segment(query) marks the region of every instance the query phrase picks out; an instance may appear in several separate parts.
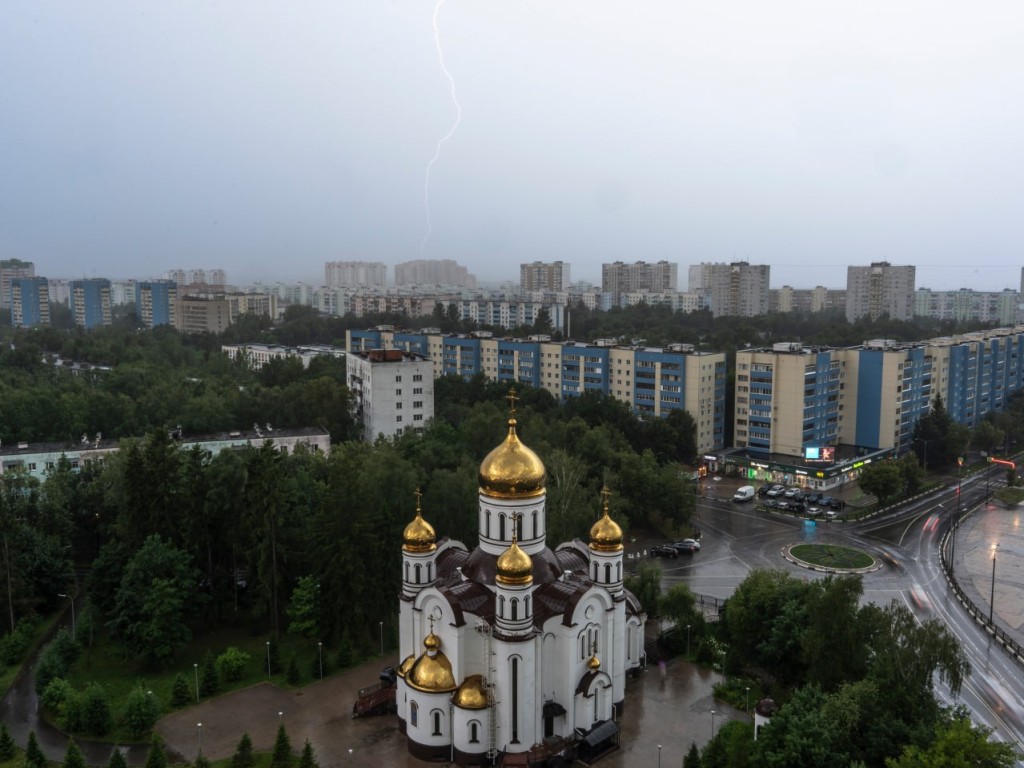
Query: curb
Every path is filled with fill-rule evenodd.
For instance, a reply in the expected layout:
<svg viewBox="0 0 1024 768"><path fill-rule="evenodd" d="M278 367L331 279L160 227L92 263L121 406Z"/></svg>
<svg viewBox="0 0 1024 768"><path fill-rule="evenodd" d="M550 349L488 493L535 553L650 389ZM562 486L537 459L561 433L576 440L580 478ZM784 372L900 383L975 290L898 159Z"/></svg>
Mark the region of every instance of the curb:
<svg viewBox="0 0 1024 768"><path fill-rule="evenodd" d="M828 567L821 566L804 561L792 555L790 551L795 544L788 544L782 548L781 553L784 559L793 564L808 570L827 573L857 574L864 574L874 572L880 570L883 566L881 560L872 555L873 561L873 565L863 568L850 568Z"/></svg>

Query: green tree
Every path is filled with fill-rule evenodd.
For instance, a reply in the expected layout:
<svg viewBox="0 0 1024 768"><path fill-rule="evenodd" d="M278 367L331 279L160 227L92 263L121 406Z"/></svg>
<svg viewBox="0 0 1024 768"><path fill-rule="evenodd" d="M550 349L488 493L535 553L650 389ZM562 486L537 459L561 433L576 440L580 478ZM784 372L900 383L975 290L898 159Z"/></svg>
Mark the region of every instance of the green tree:
<svg viewBox="0 0 1024 768"><path fill-rule="evenodd" d="M649 616L657 615L661 590L661 570L657 565L647 562L642 562L635 575L626 576L625 587L630 590L639 601Z"/></svg>
<svg viewBox="0 0 1024 768"><path fill-rule="evenodd" d="M245 670L251 659L249 654L235 647L231 646L216 658L216 671L220 679L226 682L236 682L244 676Z"/></svg>
<svg viewBox="0 0 1024 768"><path fill-rule="evenodd" d="M192 613L196 598L197 572L192 565L191 557L156 534L146 539L142 546L129 561L118 589L110 625L120 643L129 651L161 664L167 664L192 637L187 621Z"/></svg>
<svg viewBox="0 0 1024 768"><path fill-rule="evenodd" d="M179 673L175 676L173 684L170 703L173 708L179 708L186 705L192 701L193 693L188 682L183 674Z"/></svg>
<svg viewBox="0 0 1024 768"><path fill-rule="evenodd" d="M289 660L286 669L286 680L289 685L296 685L301 681L301 677L295 654L293 653L289 655Z"/></svg>
<svg viewBox="0 0 1024 768"><path fill-rule="evenodd" d="M123 754L120 748L115 746L115 747L112 751L110 758L108 762L107 768L128 768Z"/></svg>
<svg viewBox="0 0 1024 768"><path fill-rule="evenodd" d="M307 737L300 758L298 768L320 768L319 764L316 758L314 751L308 738Z"/></svg>
<svg viewBox="0 0 1024 768"><path fill-rule="evenodd" d="M993 420L989 418L985 418L975 427L971 436L971 442L976 448L989 454L993 453L1003 447L1006 437L1006 433L995 424Z"/></svg>
<svg viewBox="0 0 1024 768"><path fill-rule="evenodd" d="M961 712L950 721L942 724L938 727L935 740L929 746L907 745L898 758L886 759L886 768L973 768L980 765L986 768L1011 768L1017 764L1018 756L1010 744L989 740L991 730L981 726L975 726L967 715Z"/></svg>
<svg viewBox="0 0 1024 768"><path fill-rule="evenodd" d="M827 692L835 690L843 683L859 680L866 674L871 627L870 623L859 611L859 601L863 593L861 578L854 575L828 576L825 580L811 583L806 595L806 627L801 638L803 656L807 666L807 679L819 685Z"/></svg>
<svg viewBox="0 0 1024 768"><path fill-rule="evenodd" d="M15 756L17 748L15 743L8 730L6 723L0 724L0 762L6 761L11 759Z"/></svg>
<svg viewBox="0 0 1024 768"><path fill-rule="evenodd" d="M684 757L682 764L684 768L703 768L699 751L695 742L691 742L691 746Z"/></svg>
<svg viewBox="0 0 1024 768"><path fill-rule="evenodd" d="M163 742L159 735L154 733L151 739L149 748L144 766L144 768L167 768L168 762Z"/></svg>
<svg viewBox="0 0 1024 768"><path fill-rule="evenodd" d="M236 748L236 750L232 758L232 768L252 768L255 764L255 758L253 752L253 747L251 738L247 732L244 732Z"/></svg>
<svg viewBox="0 0 1024 768"><path fill-rule="evenodd" d="M289 768L292 758L290 740L283 724L280 724L278 729L273 750L270 764L271 768Z"/></svg>
<svg viewBox="0 0 1024 768"><path fill-rule="evenodd" d="M215 659L212 652L208 650L204 655L201 666L202 668L200 690L202 696L207 697L216 694L220 686L220 682Z"/></svg>
<svg viewBox="0 0 1024 768"><path fill-rule="evenodd" d="M200 752L193 763L193 768L210 768L210 761L204 756Z"/></svg>
<svg viewBox="0 0 1024 768"><path fill-rule="evenodd" d="M24 761L25 768L46 768L47 764L47 760L40 747L34 730L31 730L27 742Z"/></svg>
<svg viewBox="0 0 1024 768"><path fill-rule="evenodd" d="M319 600L319 584L317 579L310 574L299 579L292 593L291 600L287 608L287 613L290 619L289 632L310 639L321 635L318 623L320 613Z"/></svg>
<svg viewBox="0 0 1024 768"><path fill-rule="evenodd" d="M73 739L70 739L65 752L64 761L64 768L86 768L86 763L83 754Z"/></svg>
<svg viewBox="0 0 1024 768"><path fill-rule="evenodd" d="M107 733L112 726L113 722L112 714L105 690L101 684L93 682L87 685L82 694L82 730L88 735L101 736Z"/></svg>
<svg viewBox="0 0 1024 768"><path fill-rule="evenodd" d="M824 709L827 698L816 685L809 685L797 690L789 701L773 716L771 727L762 730L756 742L754 764L768 768L788 768L796 765L813 768L832 768L838 765L847 765L850 761L839 724L826 716Z"/></svg>
<svg viewBox="0 0 1024 768"><path fill-rule="evenodd" d="M877 462L863 468L857 482L864 492L876 496L880 506L884 506L900 494L905 489L905 483L901 471L901 466L899 462L890 460Z"/></svg>
<svg viewBox="0 0 1024 768"><path fill-rule="evenodd" d="M160 713L160 705L152 691L145 690L141 687L135 687L128 693L125 704L124 721L130 732L134 736L139 736L151 729L159 717Z"/></svg>

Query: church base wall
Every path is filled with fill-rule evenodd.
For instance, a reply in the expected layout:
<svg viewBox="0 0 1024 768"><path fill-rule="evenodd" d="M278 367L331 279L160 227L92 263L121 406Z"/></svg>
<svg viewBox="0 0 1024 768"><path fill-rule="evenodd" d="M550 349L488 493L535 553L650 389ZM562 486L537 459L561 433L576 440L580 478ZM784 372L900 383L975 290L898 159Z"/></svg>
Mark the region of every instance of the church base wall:
<svg viewBox="0 0 1024 768"><path fill-rule="evenodd" d="M486 752L466 752L456 749L454 752L454 761L456 765L461 766L481 767L494 765L495 762L486 757Z"/></svg>
<svg viewBox="0 0 1024 768"><path fill-rule="evenodd" d="M622 715L624 711L624 700L613 703L613 719L618 720Z"/></svg>
<svg viewBox="0 0 1024 768"><path fill-rule="evenodd" d="M450 745L424 745L407 737L407 746L409 754L418 759L428 762L444 763L449 761L452 751Z"/></svg>

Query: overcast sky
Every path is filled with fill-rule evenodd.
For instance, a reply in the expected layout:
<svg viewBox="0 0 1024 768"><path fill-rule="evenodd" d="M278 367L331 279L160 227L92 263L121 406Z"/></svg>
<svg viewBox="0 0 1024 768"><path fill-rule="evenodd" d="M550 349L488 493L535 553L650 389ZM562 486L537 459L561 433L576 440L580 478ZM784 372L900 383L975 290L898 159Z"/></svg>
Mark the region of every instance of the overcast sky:
<svg viewBox="0 0 1024 768"><path fill-rule="evenodd" d="M288 2L61 2L6 0L0 7L0 257L29 259L46 276L154 277L173 267L224 267L231 282L270 280L321 282L326 260L378 260L390 264L418 258L455 258L484 280L517 279L520 261L561 259L572 264L572 278L599 281L602 261L667 259L678 263L683 290L689 263L741 260L772 266L772 285L845 287L846 264L917 264L917 287L1017 289L1024 260L1024 4L1011 0L742 0L443 0L436 16L443 58L454 84L461 120L434 43L435 3L428 0L292 0ZM430 169L428 223L424 178L439 141L454 128Z"/></svg>

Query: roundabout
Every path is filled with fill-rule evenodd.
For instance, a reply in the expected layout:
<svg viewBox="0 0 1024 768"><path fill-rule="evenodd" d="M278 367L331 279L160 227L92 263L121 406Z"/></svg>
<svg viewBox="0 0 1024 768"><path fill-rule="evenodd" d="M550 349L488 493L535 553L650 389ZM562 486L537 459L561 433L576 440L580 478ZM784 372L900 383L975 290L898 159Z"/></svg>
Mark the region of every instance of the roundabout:
<svg viewBox="0 0 1024 768"><path fill-rule="evenodd" d="M810 570L828 572L862 574L879 570L883 563L877 558L860 549L832 544L814 544L802 543L786 545L782 551L783 557L791 563Z"/></svg>

